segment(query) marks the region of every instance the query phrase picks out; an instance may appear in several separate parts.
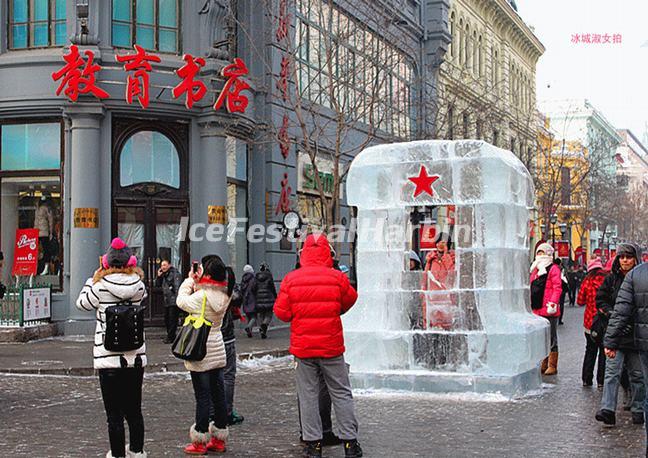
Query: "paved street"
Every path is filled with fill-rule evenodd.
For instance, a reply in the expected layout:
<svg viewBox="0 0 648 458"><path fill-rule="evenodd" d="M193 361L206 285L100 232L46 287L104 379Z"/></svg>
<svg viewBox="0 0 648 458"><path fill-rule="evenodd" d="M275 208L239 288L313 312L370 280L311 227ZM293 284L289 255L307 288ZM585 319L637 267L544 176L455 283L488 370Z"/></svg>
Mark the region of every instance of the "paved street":
<svg viewBox="0 0 648 458"><path fill-rule="evenodd" d="M644 432L642 427L631 425L629 412L619 412L617 428L604 430L593 418L601 394L594 388L582 388L580 381L580 365L584 344L582 332L582 309L568 308L565 326L560 327L561 358L558 377L548 378L544 391L536 396L505 403L497 395L466 400L464 396L409 395L358 393L356 397L361 427L361 442L368 457L455 456L606 457L643 457ZM86 457L103 456L108 448L105 420L97 380L92 377L72 377L0 375L0 456L14 457L39 456ZM256 456L265 457L298 456L299 450L293 377L289 358L282 358L271 365L261 364L256 367L241 367L238 380L237 408L247 418L243 424L232 428L228 456ZM146 447L151 456L183 456L181 447L186 441L188 428L192 421L193 401L191 385L185 374L148 374L145 382L144 411L147 428ZM325 450L325 456L342 457L344 452L339 448Z"/></svg>

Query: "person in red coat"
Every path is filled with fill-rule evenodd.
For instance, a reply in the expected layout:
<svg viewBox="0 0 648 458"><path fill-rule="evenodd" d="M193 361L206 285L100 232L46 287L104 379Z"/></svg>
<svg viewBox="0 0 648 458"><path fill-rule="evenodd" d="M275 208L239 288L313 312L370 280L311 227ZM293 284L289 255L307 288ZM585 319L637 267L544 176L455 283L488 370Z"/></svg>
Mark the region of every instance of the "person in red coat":
<svg viewBox="0 0 648 458"><path fill-rule="evenodd" d="M582 283L578 293L577 300L578 305L585 306L584 319L583 325L585 329L586 347L582 369L582 378L583 386L592 386L593 382L593 374L598 354L597 383L599 387L603 387L605 372L605 356L603 347L594 340L591 335L591 329L593 320L597 312L596 299L596 295L607 274L603 267L599 258L595 258L588 263L587 270L588 272Z"/></svg>
<svg viewBox="0 0 648 458"><path fill-rule="evenodd" d="M283 279L274 308L275 317L285 322L290 322L291 331L289 352L297 358L296 380L303 439L307 445L304 457L321 457L322 426L319 408L320 374L322 374L331 397L338 424L339 437L343 440L346 457L362 457L362 451L357 441L358 428L348 370L344 357L345 350L341 315L348 311L356 302L357 294L346 275L334 269L330 246L324 234L312 234L307 237L300 255L300 268L291 272Z"/></svg>
<svg viewBox="0 0 648 458"><path fill-rule="evenodd" d="M558 354L557 325L560 314L559 304L562 293L562 279L560 267L554 263L554 248L547 243L542 243L536 249L536 257L530 268L530 279L532 294L532 303L533 313L548 320L550 325L550 355L541 362L541 373L547 375L553 375L557 373ZM532 292L536 290L541 294L539 298Z"/></svg>

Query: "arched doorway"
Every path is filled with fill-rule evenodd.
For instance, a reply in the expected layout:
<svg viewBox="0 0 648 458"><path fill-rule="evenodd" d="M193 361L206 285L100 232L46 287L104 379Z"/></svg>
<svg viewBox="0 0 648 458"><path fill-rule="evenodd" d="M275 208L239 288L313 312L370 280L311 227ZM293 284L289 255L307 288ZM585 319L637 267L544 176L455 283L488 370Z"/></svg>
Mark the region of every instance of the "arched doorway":
<svg viewBox="0 0 648 458"><path fill-rule="evenodd" d="M166 258L185 275L189 265L187 244L179 240L182 218L188 216L188 140L186 124L127 120L113 121L113 146L112 189L113 201L112 236L120 236L133 249L144 272L149 294L147 320L149 325L163 325L164 305L161 290L154 284L161 261Z"/></svg>

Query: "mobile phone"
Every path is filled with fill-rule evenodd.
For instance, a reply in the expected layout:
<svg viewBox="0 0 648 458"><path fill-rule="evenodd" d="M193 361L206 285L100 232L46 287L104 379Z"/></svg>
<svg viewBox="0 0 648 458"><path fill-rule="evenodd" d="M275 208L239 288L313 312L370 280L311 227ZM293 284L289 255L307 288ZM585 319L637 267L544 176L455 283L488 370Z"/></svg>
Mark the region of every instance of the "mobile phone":
<svg viewBox="0 0 648 458"><path fill-rule="evenodd" d="M193 261L192 266L192 272L196 274L198 273L199 263L197 261Z"/></svg>

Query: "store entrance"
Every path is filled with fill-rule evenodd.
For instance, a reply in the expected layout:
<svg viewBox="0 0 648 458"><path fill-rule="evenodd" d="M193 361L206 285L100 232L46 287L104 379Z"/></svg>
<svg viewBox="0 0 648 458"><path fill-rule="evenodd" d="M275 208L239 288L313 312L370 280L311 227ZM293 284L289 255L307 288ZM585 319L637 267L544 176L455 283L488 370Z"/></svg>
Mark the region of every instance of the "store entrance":
<svg viewBox="0 0 648 458"><path fill-rule="evenodd" d="M156 284L158 270L162 261L167 259L184 277L189 269L188 246L181 235L182 218L189 216L188 175L188 127L186 123L122 118L116 118L113 122L112 234L121 237L133 250L144 273L148 293L146 323L151 326L164 326L165 307L162 291Z"/></svg>
<svg viewBox="0 0 648 458"><path fill-rule="evenodd" d="M188 271L188 259L187 244L180 241L181 227L181 219L187 216L187 207L186 202L171 201L165 200L148 199L144 201L132 201L116 200L114 208L116 227L114 232L128 244L137 258L139 267L145 272L145 282L149 296L146 320L149 325L160 326L164 325L164 303L161 288L156 286L157 273L162 260L167 260L183 274Z"/></svg>

